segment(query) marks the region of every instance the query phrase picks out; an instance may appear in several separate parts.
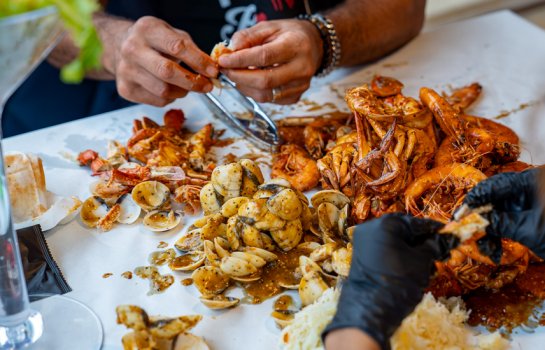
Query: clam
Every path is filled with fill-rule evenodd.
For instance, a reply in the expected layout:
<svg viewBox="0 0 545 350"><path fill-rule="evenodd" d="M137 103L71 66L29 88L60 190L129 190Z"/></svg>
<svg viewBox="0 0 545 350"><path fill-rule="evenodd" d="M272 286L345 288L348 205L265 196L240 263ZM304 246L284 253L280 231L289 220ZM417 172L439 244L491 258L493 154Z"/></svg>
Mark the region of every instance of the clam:
<svg viewBox="0 0 545 350"><path fill-rule="evenodd" d="M249 283L257 281L261 279L261 274L258 272L247 276L230 276L233 280L244 283Z"/></svg>
<svg viewBox="0 0 545 350"><path fill-rule="evenodd" d="M194 335L189 333L182 333L177 336L173 345L171 349L174 350L210 350L209 346L206 343L203 338Z"/></svg>
<svg viewBox="0 0 545 350"><path fill-rule="evenodd" d="M264 247L261 232L253 226L245 224L242 224L242 227L240 236L245 245L248 246L262 248Z"/></svg>
<svg viewBox="0 0 545 350"><path fill-rule="evenodd" d="M147 211L152 211L157 209L161 207L169 200L170 196L170 191L168 187L162 183L157 181L146 181L140 183L134 187L131 194L134 201L139 206L143 209Z"/></svg>
<svg viewBox="0 0 545 350"><path fill-rule="evenodd" d="M316 262L325 260L331 257L337 246L338 245L334 242L330 242L320 246L320 247L312 251L312 252L309 257L314 261L316 261Z"/></svg>
<svg viewBox="0 0 545 350"><path fill-rule="evenodd" d="M347 203L339 212L338 228L338 233L345 239L349 239L346 234L348 218L349 216L349 206Z"/></svg>
<svg viewBox="0 0 545 350"><path fill-rule="evenodd" d="M266 188L270 185L275 185L280 186L286 188L291 188L291 185L289 181L283 178L275 178L271 179L264 184L259 187L262 188Z"/></svg>
<svg viewBox="0 0 545 350"><path fill-rule="evenodd" d="M150 212L144 217L143 221L143 225L148 229L152 231L158 232L167 231L177 226L181 221L182 215L173 211L166 211L156 210Z"/></svg>
<svg viewBox="0 0 545 350"><path fill-rule="evenodd" d="M286 221L277 216L268 210L265 214L254 223L255 228L262 231L270 231L283 229L286 225Z"/></svg>
<svg viewBox="0 0 545 350"><path fill-rule="evenodd" d="M229 276L224 273L220 268L213 266L204 266L200 267L192 273L191 277L193 280L195 286L203 296L211 296L220 294L229 287L230 282Z"/></svg>
<svg viewBox="0 0 545 350"><path fill-rule="evenodd" d="M257 268L260 268L266 265L267 261L263 258L260 257L260 256L245 252L243 252L237 251L239 252L234 252L230 255L233 257L245 260L253 265Z"/></svg>
<svg viewBox="0 0 545 350"><path fill-rule="evenodd" d="M311 203L314 208L318 208L322 203L329 203L335 205L339 210L345 206L350 203L350 199L346 195L339 191L333 190L323 190L318 192L311 197Z"/></svg>
<svg viewBox="0 0 545 350"><path fill-rule="evenodd" d="M240 195L247 197L251 197L257 190L259 185L263 183L264 179L261 171L259 167L256 163L251 160L247 159L243 159L238 162L242 166L243 172L242 185Z"/></svg>
<svg viewBox="0 0 545 350"><path fill-rule="evenodd" d="M214 240L214 248L219 258L223 258L229 256L229 251L225 248L223 246L223 238L219 237L216 237Z"/></svg>
<svg viewBox="0 0 545 350"><path fill-rule="evenodd" d="M201 229L194 229L189 231L183 236L174 243L174 246L183 253L185 253L202 249L203 245L201 238Z"/></svg>
<svg viewBox="0 0 545 350"><path fill-rule="evenodd" d="M173 259L169 263L169 268L174 271L192 271L202 266L205 260L205 256L204 252L200 251L194 252L179 256Z"/></svg>
<svg viewBox="0 0 545 350"><path fill-rule="evenodd" d="M201 206L203 210L205 215L208 215L220 212L223 198L217 194L211 182L203 186L200 192L200 198Z"/></svg>
<svg viewBox="0 0 545 350"><path fill-rule="evenodd" d="M201 236L203 240L212 240L219 236L224 236L226 232L227 226L223 223L225 219L221 214L217 213L209 216L207 222L201 229Z"/></svg>
<svg viewBox="0 0 545 350"><path fill-rule="evenodd" d="M298 219L302 212L303 207L299 198L295 191L289 188L286 188L281 191L268 198L267 203L267 207L270 212L282 219L288 221Z"/></svg>
<svg viewBox="0 0 545 350"><path fill-rule="evenodd" d="M139 217L141 212L141 207L136 204L130 195L125 194L119 198L117 202L120 206L121 211L117 220L120 223L127 224L131 224L136 221Z"/></svg>
<svg viewBox="0 0 545 350"><path fill-rule="evenodd" d="M221 262L221 260L220 256L216 253L215 246L213 242L209 240L205 240L203 246L204 244L204 253L209 264L213 266L219 267Z"/></svg>
<svg viewBox="0 0 545 350"><path fill-rule="evenodd" d="M92 196L83 202L80 213L80 216L83 223L89 227L93 228L96 227L100 220L108 213L109 209L105 202L101 198L96 196Z"/></svg>
<svg viewBox="0 0 545 350"><path fill-rule="evenodd" d="M224 217L228 218L233 216L237 214L240 208L241 207L249 201L249 198L245 197L235 197L237 198L232 198L227 201L222 205L221 209L221 213Z"/></svg>
<svg viewBox="0 0 545 350"><path fill-rule="evenodd" d="M332 268L339 276L347 277L349 273L352 256L352 251L350 243L347 248L341 248L333 252L331 259Z"/></svg>
<svg viewBox="0 0 545 350"><path fill-rule="evenodd" d="M238 218L237 216L233 216L228 219L226 227L226 231L225 233L230 246L230 248L234 250L239 249L241 243L240 242L240 232L242 223L239 223Z"/></svg>
<svg viewBox="0 0 545 350"><path fill-rule="evenodd" d="M237 163L228 164L216 167L213 171L211 177L211 183L217 193L218 193L226 200L240 196L240 192L242 185L243 169L241 165Z"/></svg>
<svg viewBox="0 0 545 350"><path fill-rule="evenodd" d="M283 228L278 230L274 230L270 232L272 238L278 245L283 251L288 251L294 248L298 245L301 240L303 236L303 231L301 222L298 218L297 220L288 221Z"/></svg>
<svg viewBox="0 0 545 350"><path fill-rule="evenodd" d="M231 297L227 297L221 294L220 295L216 295L204 297L201 297L200 300L205 306L211 309L224 309L232 307L237 305L241 301L237 298Z"/></svg>
<svg viewBox="0 0 545 350"><path fill-rule="evenodd" d="M243 259L231 256L222 258L220 265L220 270L229 276L234 277L242 277L250 275L257 273L258 269L251 263Z"/></svg>
<svg viewBox="0 0 545 350"><path fill-rule="evenodd" d="M267 250L255 247L242 247L241 250L247 253L255 255L260 257L265 260L265 261L270 262L274 261L278 259L277 255Z"/></svg>
<svg viewBox="0 0 545 350"><path fill-rule="evenodd" d="M323 240L327 243L332 241L338 229L338 223L339 219L340 211L335 205L328 202L324 202L319 205L317 210L318 224Z"/></svg>
<svg viewBox="0 0 545 350"><path fill-rule="evenodd" d="M311 304L319 298L329 287L322 277L323 271L316 263L306 256L300 256L300 267L303 275L299 285L299 293L303 307Z"/></svg>
<svg viewBox="0 0 545 350"><path fill-rule="evenodd" d="M259 220L266 212L265 200L250 200L241 206L238 211L238 216L244 219L247 223L252 224Z"/></svg>
<svg viewBox="0 0 545 350"><path fill-rule="evenodd" d="M275 322L280 328L284 328L292 323L294 317L297 312L296 310L276 310L271 313L271 316Z"/></svg>

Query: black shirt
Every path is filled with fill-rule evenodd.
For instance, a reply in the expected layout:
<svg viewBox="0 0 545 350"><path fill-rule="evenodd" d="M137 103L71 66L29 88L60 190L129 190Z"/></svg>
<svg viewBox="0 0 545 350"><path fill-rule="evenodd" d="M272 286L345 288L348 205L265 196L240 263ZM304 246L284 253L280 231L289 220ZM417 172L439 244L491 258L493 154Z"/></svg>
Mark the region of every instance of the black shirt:
<svg viewBox="0 0 545 350"><path fill-rule="evenodd" d="M305 0L263 0L254 2L241 0L110 0L106 9L108 13L133 20L149 15L163 19L173 26L188 32L199 47L205 52L209 52L215 43L230 38L234 32L252 26L258 21L293 17L305 12ZM44 61L16 92L8 102L4 111L3 126L3 133L6 137L87 116L102 113L132 105L117 94L115 82L96 81L87 79L78 85L63 84L59 79L59 71ZM341 2L341 0L308 0L311 13L329 8Z"/></svg>

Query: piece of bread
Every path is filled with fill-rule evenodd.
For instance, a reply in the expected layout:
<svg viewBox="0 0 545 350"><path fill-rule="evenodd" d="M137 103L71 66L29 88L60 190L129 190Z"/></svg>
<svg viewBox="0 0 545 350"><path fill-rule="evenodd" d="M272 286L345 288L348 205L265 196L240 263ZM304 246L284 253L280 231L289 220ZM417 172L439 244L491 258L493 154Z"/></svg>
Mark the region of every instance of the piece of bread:
<svg viewBox="0 0 545 350"><path fill-rule="evenodd" d="M12 216L15 223L33 219L43 214L47 209L46 184L41 159L34 155L17 152L13 152L5 155L5 159L6 175L10 196Z"/></svg>

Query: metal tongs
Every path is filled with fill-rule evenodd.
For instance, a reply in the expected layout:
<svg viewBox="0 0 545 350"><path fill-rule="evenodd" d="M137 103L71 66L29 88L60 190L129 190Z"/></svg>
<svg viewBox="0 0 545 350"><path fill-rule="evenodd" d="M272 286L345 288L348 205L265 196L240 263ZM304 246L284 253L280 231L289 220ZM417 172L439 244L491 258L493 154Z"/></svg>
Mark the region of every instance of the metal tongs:
<svg viewBox="0 0 545 350"><path fill-rule="evenodd" d="M244 95L237 89L235 84L224 75L220 75L218 79L221 85L221 89L205 94L205 100L216 118L220 120L236 132L243 136L254 145L261 149L272 152L277 151L280 145L280 139L277 127L275 123L262 109L253 99Z"/></svg>

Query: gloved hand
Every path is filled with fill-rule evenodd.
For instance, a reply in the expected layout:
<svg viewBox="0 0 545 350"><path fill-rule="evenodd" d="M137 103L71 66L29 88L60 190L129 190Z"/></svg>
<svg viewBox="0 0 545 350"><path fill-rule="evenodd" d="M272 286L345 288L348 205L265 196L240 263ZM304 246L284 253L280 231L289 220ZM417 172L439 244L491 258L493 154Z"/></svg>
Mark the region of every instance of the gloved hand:
<svg viewBox="0 0 545 350"><path fill-rule="evenodd" d="M474 208L489 204L493 206L492 212L483 215L491 222L487 229L487 235L480 241L489 241L503 237L512 239L528 247L541 258L545 258L545 224L543 214L543 205L539 195L541 178L545 179L545 171L537 168L518 173L501 173L481 182L467 194L464 201L469 207Z"/></svg>
<svg viewBox="0 0 545 350"><path fill-rule="evenodd" d="M356 229L353 238L353 260L348 278L343 285L336 315L323 334L324 340L329 332L342 328L358 328L376 340L383 349L390 349L389 339L404 319L422 299L423 291L427 287L434 268L434 261L448 257L449 251L458 245L459 239L451 235L437 234L442 224L432 220L415 218L407 215L391 214L359 225Z"/></svg>

